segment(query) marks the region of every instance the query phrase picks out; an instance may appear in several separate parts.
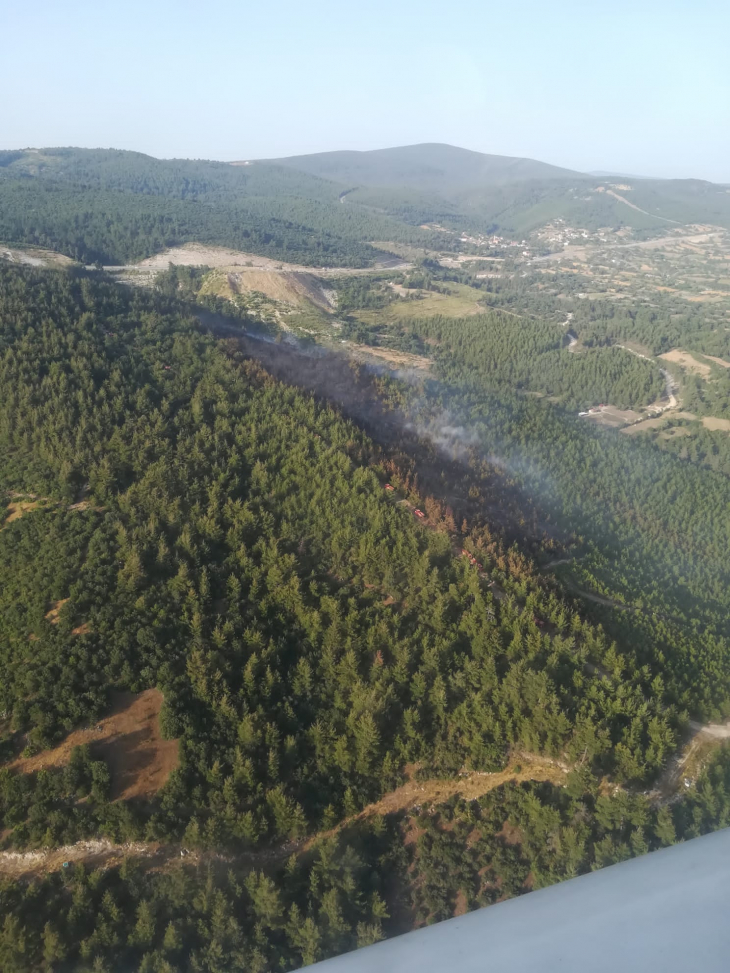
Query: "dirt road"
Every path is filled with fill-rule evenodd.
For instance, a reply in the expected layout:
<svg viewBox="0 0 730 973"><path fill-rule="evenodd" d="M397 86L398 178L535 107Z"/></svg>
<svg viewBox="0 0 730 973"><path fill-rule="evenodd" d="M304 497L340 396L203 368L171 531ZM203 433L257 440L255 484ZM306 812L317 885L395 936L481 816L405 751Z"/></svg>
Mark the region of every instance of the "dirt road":
<svg viewBox="0 0 730 973"><path fill-rule="evenodd" d="M80 863L97 868L118 866L125 857L144 858L150 867L162 868L180 860L193 863L217 861L240 866L261 867L286 860L290 855L307 851L319 840L333 836L354 823L370 817L414 810L427 803L438 804L457 794L469 800L477 799L494 789L512 781L549 781L558 786L565 784L569 768L557 761L535 755L519 753L504 771L491 773L467 771L450 780L437 779L417 780L413 776L417 768L411 768L412 777L402 785L330 830L268 848L236 854L191 851L178 844L136 842L116 844L105 839L88 840L61 847L24 852L0 851L0 874L16 878L45 874L62 869L65 863Z"/></svg>
<svg viewBox="0 0 730 973"><path fill-rule="evenodd" d="M660 216L660 215L652 213L643 209L634 203L610 189L605 190L606 195L610 195L618 201L624 204L635 211L659 220L681 226L681 222Z"/></svg>
<svg viewBox="0 0 730 973"><path fill-rule="evenodd" d="M693 731L706 737L718 740L725 740L730 739L730 721L724 724L714 724L712 723L704 725L699 724L694 721L690 721L690 726Z"/></svg>
<svg viewBox="0 0 730 973"><path fill-rule="evenodd" d="M668 405L661 407L660 411L665 411L671 409L676 408L678 404L675 394L678 390L677 382L668 370L660 368L660 372L665 380L665 393L668 399ZM655 362L654 358L640 353L622 344L616 346L642 359Z"/></svg>
<svg viewBox="0 0 730 973"><path fill-rule="evenodd" d="M359 276L385 269L399 271L411 269L413 265L396 257L379 261L369 268L315 267L292 264L250 253L241 252L221 247L189 243L172 248L133 264L104 266L104 271L114 274L134 273L148 275L168 269L169 264L188 266L206 266L212 268L236 268L241 272L248 270L260 272L306 274L326 277Z"/></svg>
<svg viewBox="0 0 730 973"><path fill-rule="evenodd" d="M658 618L669 621L681 622L686 621L679 617L666 614L624 603L624 602L581 589L568 583L565 590L581 598L606 607L615 608L622 611L627 611L642 614L649 617Z"/></svg>
<svg viewBox="0 0 730 973"><path fill-rule="evenodd" d="M649 792L648 797L655 806L674 803L695 783L702 770L718 747L730 738L730 722L723 724L709 724L703 725L695 721L690 721L688 737L682 750L670 760L653 789Z"/></svg>

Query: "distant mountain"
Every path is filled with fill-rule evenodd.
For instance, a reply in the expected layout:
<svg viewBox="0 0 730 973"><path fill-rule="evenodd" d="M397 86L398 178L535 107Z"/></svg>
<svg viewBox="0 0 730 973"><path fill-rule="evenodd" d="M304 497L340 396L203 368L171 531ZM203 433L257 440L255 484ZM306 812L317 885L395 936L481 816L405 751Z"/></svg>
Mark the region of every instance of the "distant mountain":
<svg viewBox="0 0 730 973"><path fill-rule="evenodd" d="M522 236L558 218L587 229L627 226L645 233L660 231L671 225L703 223L730 227L730 196L725 187L699 180L663 180L605 173L582 173L530 159L485 154L444 144L433 143L369 151L337 151L266 160L266 164L297 171L301 176L318 177L341 187L342 199L352 211L356 206L413 224L426 226L434 223L462 232L501 230Z"/></svg>
<svg viewBox="0 0 730 973"><path fill-rule="evenodd" d="M405 187L418 191L448 195L453 192L537 180L569 179L583 176L577 172L529 159L481 153L445 144L427 143L415 145L368 151L336 151L289 157L267 161L344 184L373 187Z"/></svg>
<svg viewBox="0 0 730 973"><path fill-rule="evenodd" d="M483 154L447 145L427 144L364 152L345 151L236 164L198 160L161 160L136 152L100 149L48 148L0 151L0 241L50 248L85 263L127 263L189 241L215 244L310 266L368 266L384 258L390 244L433 250L459 245L456 237L499 232L521 239L556 219L587 229L629 227L638 233L655 234L682 224L708 224L730 228L730 190L701 180L660 180L591 176L528 159Z"/></svg>
<svg viewBox="0 0 730 973"><path fill-rule="evenodd" d="M654 177L645 176L607 170L591 170L587 175L598 178L615 178L637 180L641 180L654 179Z"/></svg>

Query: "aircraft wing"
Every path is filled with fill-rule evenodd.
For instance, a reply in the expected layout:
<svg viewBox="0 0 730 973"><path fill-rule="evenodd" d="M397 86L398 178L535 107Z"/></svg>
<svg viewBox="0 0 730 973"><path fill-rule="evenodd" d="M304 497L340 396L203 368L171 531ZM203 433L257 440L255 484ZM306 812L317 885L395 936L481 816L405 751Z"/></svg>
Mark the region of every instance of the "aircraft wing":
<svg viewBox="0 0 730 973"><path fill-rule="evenodd" d="M310 966L317 973L490 973L669 973L730 973L730 829L726 829L543 889Z"/></svg>

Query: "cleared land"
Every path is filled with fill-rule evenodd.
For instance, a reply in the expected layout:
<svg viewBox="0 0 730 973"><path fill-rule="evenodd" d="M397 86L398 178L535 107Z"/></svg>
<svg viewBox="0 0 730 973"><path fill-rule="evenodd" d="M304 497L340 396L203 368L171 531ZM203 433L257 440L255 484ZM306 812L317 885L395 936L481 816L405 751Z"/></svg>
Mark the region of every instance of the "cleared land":
<svg viewBox="0 0 730 973"><path fill-rule="evenodd" d="M6 507L7 513L3 522L6 525L20 519L26 513L36 509L39 505L40 501L36 499L32 500L16 501L9 502Z"/></svg>
<svg viewBox="0 0 730 973"><path fill-rule="evenodd" d="M704 378L708 377L712 372L711 366L699 361L691 354L681 349L674 349L658 356L660 358L674 364L679 365L686 370L698 374Z"/></svg>
<svg viewBox="0 0 730 973"><path fill-rule="evenodd" d="M157 272L161 270L167 270L170 263L185 266L205 266L213 268L242 267L271 272L281 271L326 274L331 276L360 275L376 270L391 269L395 271L409 268L410 264L395 258L391 261L385 261L374 264L372 268L352 268L330 267L315 268L283 262L268 258L259 255L191 242L178 247L171 248L134 264L105 267L109 271L136 271Z"/></svg>
<svg viewBox="0 0 730 973"><path fill-rule="evenodd" d="M347 350L352 353L353 357L361 359L374 359L378 361L386 362L391 366L406 369L417 369L423 371L428 370L432 364L431 359L415 354L402 351L375 347L367 345L354 344L346 343Z"/></svg>
<svg viewBox="0 0 730 973"><path fill-rule="evenodd" d="M69 598L64 598L55 602L44 616L51 624L57 624L59 620L60 611L69 600Z"/></svg>
<svg viewBox="0 0 730 973"><path fill-rule="evenodd" d="M706 428L713 431L726 431L730 432L730 419L714 417L703 417L702 421L702 425Z"/></svg>
<svg viewBox="0 0 730 973"><path fill-rule="evenodd" d="M159 716L164 696L159 690L149 689L138 695L127 692L114 693L112 699L112 713L93 728L81 729L73 732L58 746L30 757L20 757L5 766L23 773L31 773L42 769L67 765L74 747L85 744L90 746L93 756L107 761L111 774L111 800L123 800L152 797L163 786L172 770L178 766L178 741L162 739L159 724Z"/></svg>
<svg viewBox="0 0 730 973"><path fill-rule="evenodd" d="M76 262L65 255L53 251L37 248L22 248L0 244L0 258L12 263L41 268L48 268L53 267L62 268L71 266Z"/></svg>
<svg viewBox="0 0 730 973"><path fill-rule="evenodd" d="M713 356L707 355L701 356L721 366L722 367L730 369L730 363L721 358Z"/></svg>
<svg viewBox="0 0 730 973"><path fill-rule="evenodd" d="M201 290L201 295L208 293L231 299L241 295L261 294L275 301L297 307L304 302L310 303L323 310L331 312L333 308L332 299L314 276L310 273L285 271L273 273L269 271L246 268L235 270L228 268L221 271L214 271L206 277Z"/></svg>
<svg viewBox="0 0 730 973"><path fill-rule="evenodd" d="M626 427L621 430L622 434L633 435L653 429L659 429L667 425L668 419L684 419L690 421L697 419L696 415L690 412L682 411L667 410L664 414L655 418L650 418ZM667 431L673 435L679 434L678 426Z"/></svg>
<svg viewBox="0 0 730 973"><path fill-rule="evenodd" d="M356 318L367 324L385 323L417 318L440 315L457 318L483 313L486 309L483 303L485 296L479 289L456 283L448 283L448 293L443 294L426 290L418 291L411 289L394 287L399 298L384 309L374 310L360 310L353 313Z"/></svg>
<svg viewBox="0 0 730 973"><path fill-rule="evenodd" d="M605 426L620 429L628 424L633 424L638 422L642 418L642 414L633 410L620 410L612 406L608 405L599 409L584 418L588 421L592 421Z"/></svg>
<svg viewBox="0 0 730 973"><path fill-rule="evenodd" d="M112 867L121 863L125 857L132 856L155 860L159 850L159 845L141 843L115 844L105 839L98 839L79 842L73 845L63 846L57 848L22 852L6 851L0 853L0 874L16 878L45 874L60 870L67 863L82 863L91 868ZM169 859L172 855L166 854L164 859Z"/></svg>
<svg viewBox="0 0 730 973"><path fill-rule="evenodd" d="M408 810L427 804L440 804L457 794L467 800L476 799L504 784L513 781L549 781L556 785L563 785L567 779L568 767L555 761L532 754L518 754L504 771L492 773L466 772L451 780L440 779L420 781L413 776L414 768L410 768L411 779L376 802L365 807L353 820ZM334 830L340 830L351 821L347 821Z"/></svg>

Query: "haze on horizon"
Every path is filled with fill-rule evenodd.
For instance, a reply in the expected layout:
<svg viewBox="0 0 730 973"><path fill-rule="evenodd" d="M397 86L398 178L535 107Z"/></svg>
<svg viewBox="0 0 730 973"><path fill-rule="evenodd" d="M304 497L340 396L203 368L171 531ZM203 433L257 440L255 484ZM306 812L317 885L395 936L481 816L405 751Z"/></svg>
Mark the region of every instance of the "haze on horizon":
<svg viewBox="0 0 730 973"><path fill-rule="evenodd" d="M31 7L4 3L0 20L0 83L6 95L0 108L0 148L70 145L132 149L156 156L222 159L267 158L338 149L368 149L424 142L444 142L483 152L527 157L582 171L603 170L658 177L694 177L730 183L730 64L726 55L730 8L721 0L650 0L639 6L622 0L601 9L567 0L549 6L530 0L509 5L469 0L449 9L430 0L375 1L366 8L347 9L333 0L315 0L307 6L284 0L257 6L214 0L202 7L187 0L130 1L122 8L75 0L63 5L42 0Z"/></svg>

